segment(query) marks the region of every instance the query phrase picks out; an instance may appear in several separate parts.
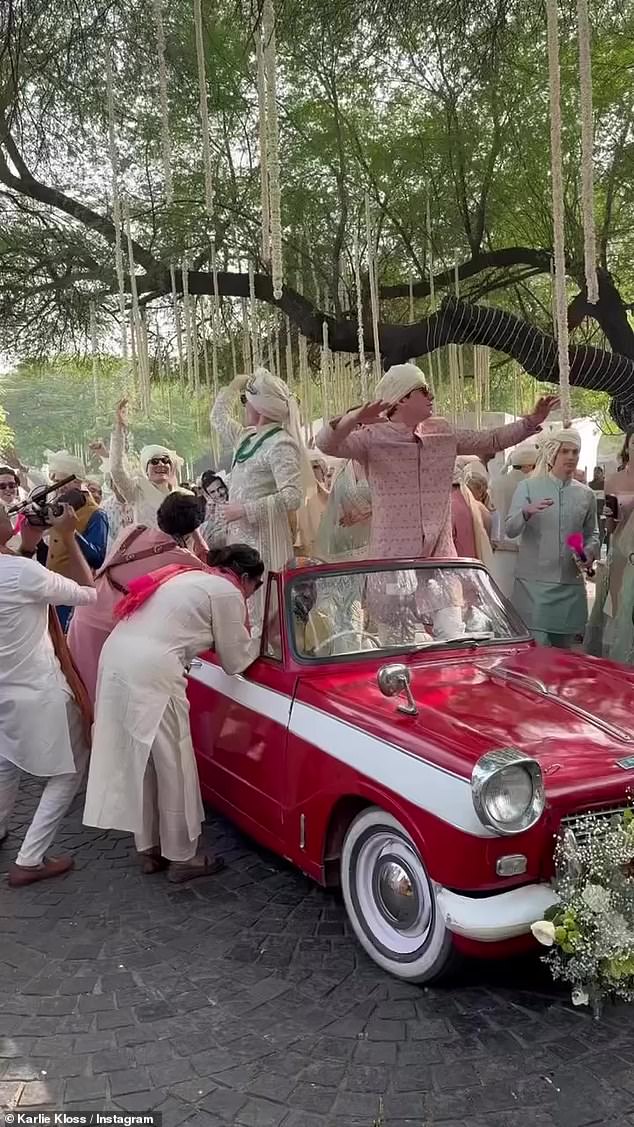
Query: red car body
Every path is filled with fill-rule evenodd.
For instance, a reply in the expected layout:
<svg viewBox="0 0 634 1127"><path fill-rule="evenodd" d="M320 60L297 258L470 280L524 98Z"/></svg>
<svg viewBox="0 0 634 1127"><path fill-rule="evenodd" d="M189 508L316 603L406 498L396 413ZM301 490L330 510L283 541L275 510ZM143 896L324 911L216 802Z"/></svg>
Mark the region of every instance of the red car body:
<svg viewBox="0 0 634 1127"><path fill-rule="evenodd" d="M431 881L451 946L489 957L530 944L530 924L553 899L547 884L552 874L554 842L563 822L583 812L625 807L634 775L633 673L614 664L559 650L537 647L522 630L514 640L402 654L397 658L409 671L417 715L406 715L379 687L376 674L393 658L374 651L317 662L301 660L292 644L288 589L299 573L295 569L270 577L266 620L270 622L281 607L277 657L266 656L267 638L263 639L263 655L242 677L224 675L213 653L202 654L189 671L191 725L203 797L251 836L322 884L337 882L343 842L352 823L365 809L383 812L401 826ZM531 828L508 837L481 823L472 803L472 773L483 755L509 747L541 766L545 796L544 811ZM524 871L502 876L508 856L525 858ZM328 573L360 571L357 564L328 567ZM422 566L392 561L363 568ZM404 975L421 981L432 977L424 971Z"/></svg>

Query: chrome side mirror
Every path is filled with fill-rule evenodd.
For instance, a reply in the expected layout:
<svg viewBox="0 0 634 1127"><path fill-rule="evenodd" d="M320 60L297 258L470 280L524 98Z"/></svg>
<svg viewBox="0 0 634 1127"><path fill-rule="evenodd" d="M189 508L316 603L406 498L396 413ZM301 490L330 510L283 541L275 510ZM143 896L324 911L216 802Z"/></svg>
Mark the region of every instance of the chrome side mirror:
<svg viewBox="0 0 634 1127"><path fill-rule="evenodd" d="M405 665L399 664L384 665L378 672L377 677L378 687L383 695L387 697L397 696L401 694L405 695L407 703L398 705L397 711L410 716L418 716L418 711L411 690L411 677L409 669Z"/></svg>

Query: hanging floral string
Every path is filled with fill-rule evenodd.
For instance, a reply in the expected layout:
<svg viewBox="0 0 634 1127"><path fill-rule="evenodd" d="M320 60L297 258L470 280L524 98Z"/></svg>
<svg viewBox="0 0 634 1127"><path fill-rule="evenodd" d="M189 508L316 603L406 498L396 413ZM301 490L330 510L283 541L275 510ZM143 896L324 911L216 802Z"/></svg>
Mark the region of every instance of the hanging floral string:
<svg viewBox="0 0 634 1127"><path fill-rule="evenodd" d="M379 327L379 312L378 291L376 273L374 236L372 225L369 195L366 193L365 200L366 230L367 242L369 284L371 303L374 352L374 360L375 378L377 382L381 379L382 373Z"/></svg>
<svg viewBox="0 0 634 1127"><path fill-rule="evenodd" d="M173 203L173 183L171 166L172 154L172 149L169 119L168 87L165 54L166 49L162 9L162 0L153 0L153 8L156 36L161 114L161 125L162 153L166 198L168 205Z"/></svg>
<svg viewBox="0 0 634 1127"><path fill-rule="evenodd" d="M594 210L593 107L592 91L591 36L588 6L588 0L577 0L581 125L581 150L582 190L581 197L584 239L584 260L588 302L595 305L599 299L599 294L596 264L596 240Z"/></svg>
<svg viewBox="0 0 634 1127"><path fill-rule="evenodd" d="M264 62L266 79L267 113L268 175L271 245L271 272L274 298L279 301L282 297L283 281L283 259L281 213L280 163L279 152L279 128L277 106L277 72L275 26L275 16L273 0L264 0L262 14L262 25L264 41Z"/></svg>
<svg viewBox="0 0 634 1127"><path fill-rule="evenodd" d="M205 206L209 219L213 218L214 198L214 187L207 91L201 0L194 0L194 16L199 87L199 104L202 134L203 167L205 190Z"/></svg>
<svg viewBox="0 0 634 1127"><path fill-rule="evenodd" d="M98 348L97 329L95 305L94 301L91 301L89 306L90 328L91 354L93 385L93 389L95 405L95 409L98 410L99 404L99 381L98 377L99 373Z"/></svg>
<svg viewBox="0 0 634 1127"><path fill-rule="evenodd" d="M143 374L141 370L143 362L142 350L140 338L140 324L138 294L136 275L136 269L131 232L130 216L128 206L125 202L123 208L128 254L128 260L131 296L131 338L133 361L133 370L134 378L143 384Z"/></svg>
<svg viewBox="0 0 634 1127"><path fill-rule="evenodd" d="M328 397L328 391L331 379L331 355L329 341L329 332L328 323L325 319L322 324L322 344L320 352L320 380L322 416L324 420L328 417L329 406Z"/></svg>
<svg viewBox="0 0 634 1127"><path fill-rule="evenodd" d="M109 151L111 167L111 180L113 219L115 230L115 263L118 285L118 293L121 333L121 347L124 360L128 359L128 341L125 284L125 277L123 261L122 234L122 222L121 203L119 191L119 164L115 128L112 64L109 48L106 57L106 75Z"/></svg>
<svg viewBox="0 0 634 1127"><path fill-rule="evenodd" d="M218 362L218 347L219 323L221 315L221 304L219 292L216 249L214 238L210 242L210 250L213 284L213 292L211 326L212 334L212 367L213 391L214 399L218 392L219 381Z"/></svg>
<svg viewBox="0 0 634 1127"><path fill-rule="evenodd" d="M251 261L248 268L249 284L250 312L249 320L250 324L251 351L252 357L253 369L257 368L261 362L258 316L257 303L255 289L255 279L253 263Z"/></svg>
<svg viewBox="0 0 634 1127"><path fill-rule="evenodd" d="M558 0L546 0L547 19L550 115L551 171L553 214L556 319L561 402L564 427L571 424L571 410L569 376L568 325L566 282L564 204L564 189L563 182L561 102L558 31Z"/></svg>
<svg viewBox="0 0 634 1127"><path fill-rule="evenodd" d="M186 358L187 362L187 380L190 387L193 387L194 379L193 338L191 319L191 311L189 291L189 267L187 259L185 257L182 262L182 269L183 309L184 313L185 329Z"/></svg>
<svg viewBox="0 0 634 1127"><path fill-rule="evenodd" d="M201 337L203 356L203 363L206 388L211 388L212 384L212 380L209 363L209 357L205 319L205 299L202 294L195 302L200 313L200 322L199 329Z"/></svg>
<svg viewBox="0 0 634 1127"><path fill-rule="evenodd" d="M182 385L184 379L184 359L181 320L176 283L175 269L174 264L170 261L171 296L176 338L179 373L179 378Z"/></svg>
<svg viewBox="0 0 634 1127"><path fill-rule="evenodd" d="M464 378L464 362L463 351L461 347L457 345L456 354L458 367L457 371L458 377L458 391L457 410L460 415L464 415L465 405ZM459 256L459 251L455 247L454 254L454 286L456 299L459 299L460 295Z"/></svg>
<svg viewBox="0 0 634 1127"><path fill-rule="evenodd" d="M262 28L256 35L257 88L259 115L260 180L261 184L261 252L263 263L270 264L271 258L271 237L269 187L268 158L267 123L267 100L264 55L262 40Z"/></svg>
<svg viewBox="0 0 634 1127"><path fill-rule="evenodd" d="M426 197L426 240L428 263L428 272L430 292L430 311L432 314L435 310L435 294L434 263L432 237L432 228L430 195L428 190ZM437 384L438 390L440 390L442 379L442 370L440 353L436 350ZM431 390L434 392L434 354L432 353L430 357L429 366L429 373Z"/></svg>
<svg viewBox="0 0 634 1127"><path fill-rule="evenodd" d="M363 316L363 298L361 280L360 258L358 238L355 230L353 242L353 264L356 299L356 304L358 335L358 350L361 378L361 386L363 402L368 400L368 385L365 352Z"/></svg>
<svg viewBox="0 0 634 1127"><path fill-rule="evenodd" d="M293 360L292 343L290 319L287 315L285 318L285 359L286 381L289 387L292 387L294 373L293 368Z"/></svg>
<svg viewBox="0 0 634 1127"><path fill-rule="evenodd" d="M243 297L241 301L242 325L242 350L244 373L249 374L253 372L254 368L251 345L251 337L249 325L249 317L247 299Z"/></svg>

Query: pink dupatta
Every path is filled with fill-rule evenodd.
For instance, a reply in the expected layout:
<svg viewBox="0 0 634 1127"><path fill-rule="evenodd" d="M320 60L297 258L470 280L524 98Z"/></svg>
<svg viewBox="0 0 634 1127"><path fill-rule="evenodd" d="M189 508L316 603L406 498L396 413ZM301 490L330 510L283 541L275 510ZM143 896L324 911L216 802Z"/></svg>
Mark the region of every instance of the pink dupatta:
<svg viewBox="0 0 634 1127"><path fill-rule="evenodd" d="M218 568L211 568L206 565L194 564L171 564L130 581L128 587L128 594L117 603L114 609L114 614L116 621L127 618L145 604L160 587L178 574L194 571L202 571L211 575L216 575L230 582L243 596L245 607L245 619L246 627L250 632L250 624L247 603L239 581L232 572Z"/></svg>

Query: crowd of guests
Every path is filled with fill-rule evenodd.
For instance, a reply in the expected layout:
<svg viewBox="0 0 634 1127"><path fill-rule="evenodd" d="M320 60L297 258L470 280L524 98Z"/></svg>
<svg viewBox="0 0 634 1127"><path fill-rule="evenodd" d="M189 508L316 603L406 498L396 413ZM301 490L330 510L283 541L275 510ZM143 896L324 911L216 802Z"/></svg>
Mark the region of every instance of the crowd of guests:
<svg viewBox="0 0 634 1127"><path fill-rule="evenodd" d="M46 478L11 454L0 468L0 683L0 843L6 835L22 771L49 779L8 880L15 888L68 871L73 859L50 857L47 850L90 762L84 816L87 825L133 832L144 872L165 871L176 883L216 871L220 860L197 848L203 812L188 717L185 671L193 656L212 647L229 676L243 672L259 654L268 573L295 559L420 559L457 556L480 559L491 572L541 644L565 648L577 645L585 630L587 614L585 575L600 552L596 497L613 544L589 629L589 650L632 661L631 515L634 510L634 478L627 439L622 474L606 482L579 480L580 437L571 429L539 433L558 400L545 396L524 419L488 431L456 430L433 413L433 396L422 373L413 363L391 367L378 384L375 400L323 425L311 450L305 445L296 403L286 384L263 369L236 379L218 394L211 411L211 427L232 452L230 473L207 470L196 483L183 482L178 455L162 445L146 445L136 458L130 449L126 401L118 405L109 445L98 441L89 448L100 469L94 474L67 452L48 453ZM54 497L60 506L45 528L11 511L30 486L72 477ZM492 479L487 468L498 453L511 447L504 474ZM603 515L603 495L615 501L608 518Z"/></svg>

